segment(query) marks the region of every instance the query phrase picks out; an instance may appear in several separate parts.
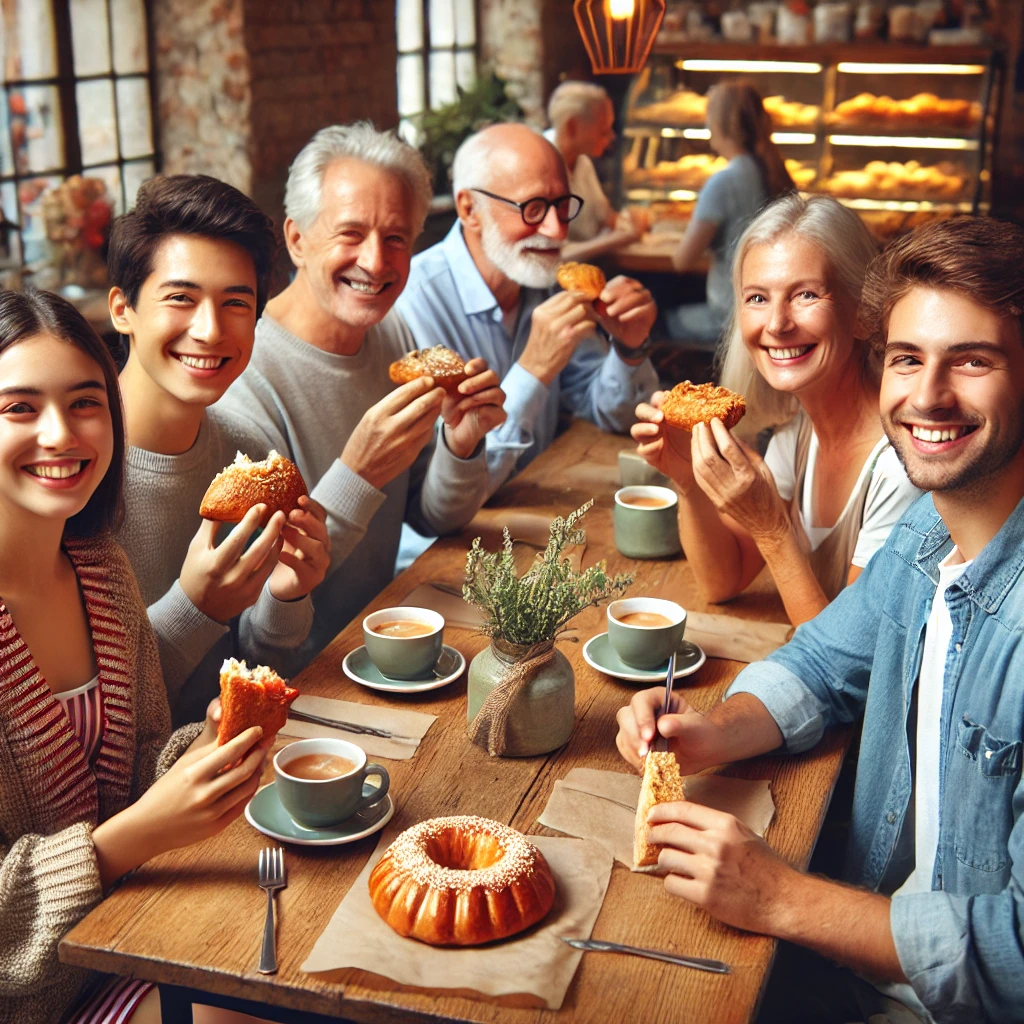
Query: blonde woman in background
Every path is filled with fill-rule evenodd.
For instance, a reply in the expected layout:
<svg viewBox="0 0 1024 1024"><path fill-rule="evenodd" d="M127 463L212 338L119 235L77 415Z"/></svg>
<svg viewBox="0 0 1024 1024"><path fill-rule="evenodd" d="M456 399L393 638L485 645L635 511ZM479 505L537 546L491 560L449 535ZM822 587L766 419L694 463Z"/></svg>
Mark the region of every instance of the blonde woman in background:
<svg viewBox="0 0 1024 1024"><path fill-rule="evenodd" d="M749 434L765 427L776 427L763 460L716 419L689 433L667 426L659 409L663 391L638 408L632 434L644 459L673 478L680 491L680 529L684 550L707 600L723 602L741 593L767 563L793 624L810 620L856 577L918 494L883 433L879 417L879 362L859 333L857 313L867 265L877 248L857 215L829 197L802 198L794 194L778 200L759 215L743 235L736 250L734 282L737 299L722 366L722 383L746 396L748 413L741 425Z"/></svg>
<svg viewBox="0 0 1024 1024"><path fill-rule="evenodd" d="M779 151L771 139L771 122L757 89L744 81L728 81L715 85L708 91L707 118L711 149L729 162L724 169L712 175L700 192L690 223L672 259L674 269L681 273L692 269L708 249L712 258L707 278L705 303L681 306L664 311L664 327L672 339L710 348L716 346L733 310L732 255L743 231L766 203L796 189Z"/></svg>

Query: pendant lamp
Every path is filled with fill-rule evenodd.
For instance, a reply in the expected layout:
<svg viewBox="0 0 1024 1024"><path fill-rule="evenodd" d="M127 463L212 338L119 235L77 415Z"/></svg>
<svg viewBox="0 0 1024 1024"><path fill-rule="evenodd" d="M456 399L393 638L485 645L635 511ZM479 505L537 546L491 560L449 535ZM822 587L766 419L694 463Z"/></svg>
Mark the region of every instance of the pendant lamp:
<svg viewBox="0 0 1024 1024"><path fill-rule="evenodd" d="M643 68L661 24L666 8L665 0L574 0L574 15L589 56L594 73L635 73Z"/></svg>

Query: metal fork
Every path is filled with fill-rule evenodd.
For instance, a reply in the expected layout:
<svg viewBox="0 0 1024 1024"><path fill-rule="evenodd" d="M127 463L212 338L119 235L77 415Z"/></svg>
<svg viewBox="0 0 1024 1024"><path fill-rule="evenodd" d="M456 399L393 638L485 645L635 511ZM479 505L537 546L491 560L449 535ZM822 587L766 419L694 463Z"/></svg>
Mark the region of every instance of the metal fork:
<svg viewBox="0 0 1024 1024"><path fill-rule="evenodd" d="M259 854L259 886L267 892L267 906L263 942L258 972L264 974L277 973L275 934L274 893L287 886L282 848L263 848Z"/></svg>

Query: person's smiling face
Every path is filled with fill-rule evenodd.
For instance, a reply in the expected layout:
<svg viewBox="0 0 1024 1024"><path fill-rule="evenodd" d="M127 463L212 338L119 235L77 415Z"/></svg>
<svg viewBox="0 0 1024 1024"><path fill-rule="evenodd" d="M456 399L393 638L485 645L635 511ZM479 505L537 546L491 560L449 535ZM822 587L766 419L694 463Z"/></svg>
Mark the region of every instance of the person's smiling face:
<svg viewBox="0 0 1024 1024"><path fill-rule="evenodd" d="M879 403L884 429L905 467L912 484L925 491L953 491L973 485L994 475L1020 455L1024 438L1024 341L1019 324L975 303L968 295L951 290L916 286L894 304L889 320Z"/></svg>
<svg viewBox="0 0 1024 1024"><path fill-rule="evenodd" d="M0 356L0 509L10 514L29 513L39 517L68 519L82 510L110 467L114 445L113 428L102 367L77 346L48 335L38 335L9 346Z"/></svg>
<svg viewBox="0 0 1024 1024"><path fill-rule="evenodd" d="M253 348L256 319L256 269L252 258L244 248L230 241L195 235L171 235L155 250L152 269L141 288L134 308L125 306L123 316L132 337L128 364L134 363L162 389L184 403L208 406L217 401L248 364Z"/></svg>
<svg viewBox="0 0 1024 1024"><path fill-rule="evenodd" d="M320 307L333 318L353 328L365 330L382 321L403 290L408 279L414 239L414 200L409 187L398 174L355 159L341 158L330 164L323 177L320 211L315 221L303 230L290 221L289 228L298 234L290 240L293 260L305 274Z"/></svg>
<svg viewBox="0 0 1024 1024"><path fill-rule="evenodd" d="M836 296L827 256L818 246L796 234L789 233L771 242L754 245L747 252L742 264L739 324L742 336L756 368L774 389L798 396L803 390L820 382L825 375L843 367L850 358L854 344L854 312Z"/></svg>

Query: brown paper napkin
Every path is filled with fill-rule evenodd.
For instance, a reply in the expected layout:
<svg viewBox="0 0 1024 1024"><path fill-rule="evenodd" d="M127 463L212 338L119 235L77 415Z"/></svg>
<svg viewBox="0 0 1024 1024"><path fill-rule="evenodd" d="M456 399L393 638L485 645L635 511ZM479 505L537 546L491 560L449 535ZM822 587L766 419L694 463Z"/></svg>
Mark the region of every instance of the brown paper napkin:
<svg viewBox="0 0 1024 1024"><path fill-rule="evenodd" d="M485 996L532 996L549 1009L559 1009L583 954L562 942L560 937L589 938L603 902L612 870L612 859L603 846L583 840L533 836L528 838L543 852L556 881L556 896L553 908L540 924L517 937L487 946L464 948L434 947L398 935L378 916L369 898L368 876L400 828L388 828L301 968L308 973L356 967L418 988L463 990Z"/></svg>
<svg viewBox="0 0 1024 1024"><path fill-rule="evenodd" d="M436 612L444 617L446 624L454 627L479 630L485 618L479 609L469 604L451 590L455 589L454 584L438 582L421 584L408 594L402 602L403 606L425 608Z"/></svg>
<svg viewBox="0 0 1024 1024"><path fill-rule="evenodd" d="M337 737L355 743L370 756L398 760L410 759L437 716L414 711L362 704L310 695L300 695L291 706L296 710L334 720L384 729L397 735L392 740L289 718L278 735L295 738Z"/></svg>
<svg viewBox="0 0 1024 1024"><path fill-rule="evenodd" d="M788 641L795 628L788 624L770 623L740 619L733 616L688 611L685 637L699 645L708 656L744 662L759 661Z"/></svg>
<svg viewBox="0 0 1024 1024"><path fill-rule="evenodd" d="M639 775L574 767L563 780L557 780L551 796L537 822L549 828L600 843L620 862L635 871L654 872L657 867L636 869L633 865L633 840L636 811L642 781ZM750 781L715 775L692 775L684 777L684 792L688 800L733 814L759 835L763 836L774 815L775 808L768 781Z"/></svg>

